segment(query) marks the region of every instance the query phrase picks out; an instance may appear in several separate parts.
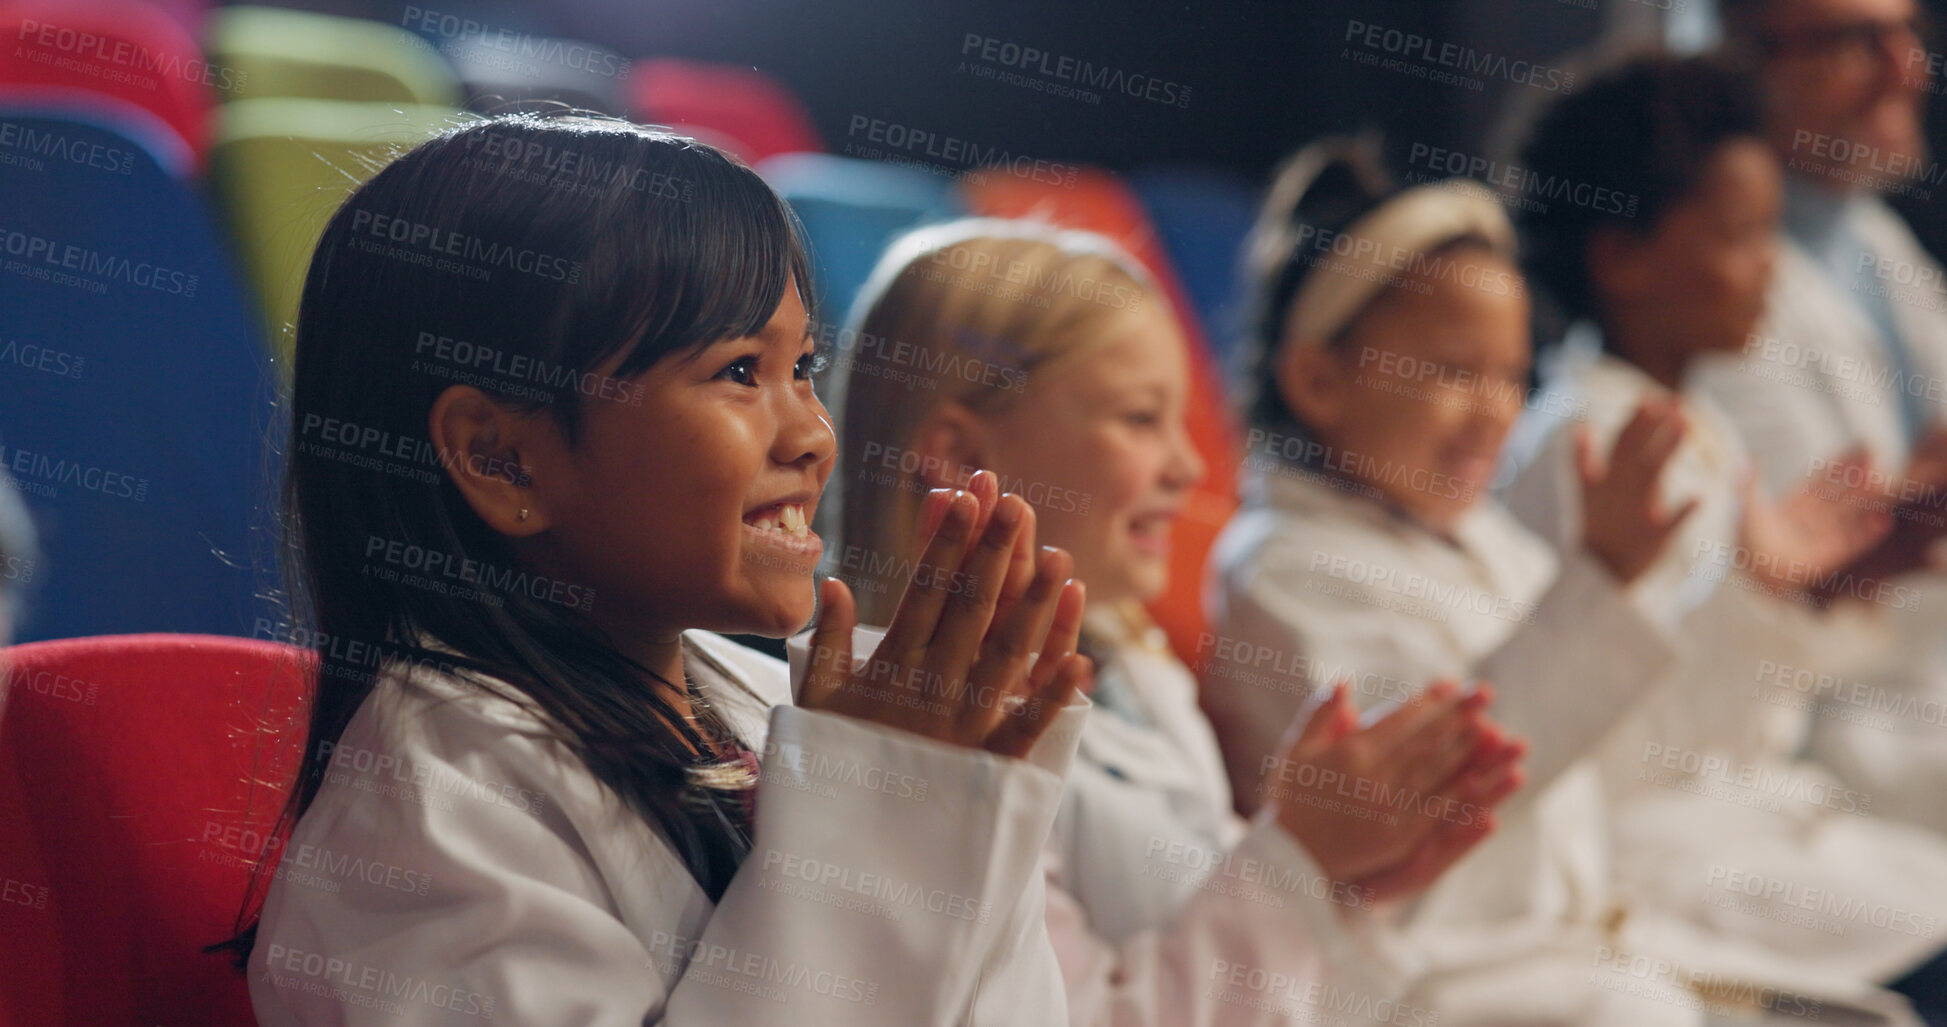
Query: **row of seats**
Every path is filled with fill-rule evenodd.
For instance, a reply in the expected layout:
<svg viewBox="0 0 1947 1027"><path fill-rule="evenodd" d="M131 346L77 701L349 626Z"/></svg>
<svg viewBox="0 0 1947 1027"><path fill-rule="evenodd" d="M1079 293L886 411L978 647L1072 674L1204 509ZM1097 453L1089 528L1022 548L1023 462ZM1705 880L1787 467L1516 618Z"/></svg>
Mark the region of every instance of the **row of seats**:
<svg viewBox="0 0 1947 1027"><path fill-rule="evenodd" d="M20 141L0 170L0 187L21 201L1 244L13 258L45 239L172 274L162 287L73 275L31 259L0 275L0 447L43 530L45 548L23 639L158 630L250 634L271 610L275 463L260 456L306 263L322 224L352 187L390 154L463 115L457 101L494 88L484 73L461 74L481 54L401 26L270 8L226 7L204 23L207 57L180 19L142 0L0 0L0 28L22 42L0 61L0 113ZM737 152L769 178L805 220L827 317L840 317L888 239L915 224L971 213L1033 216L1108 233L1142 257L1188 315L1199 349L1196 435L1214 475L1181 527L1178 573L1192 573L1233 502L1219 366L1229 332L1231 267L1252 210L1248 185L1197 167L1149 169L1125 178L1092 171L1071 185L1039 185L991 168L968 176L822 153L808 114L783 86L751 69L657 59L611 65L634 118L678 126ZM1157 613L1179 643L1191 641L1202 623L1191 602ZM38 354L82 369L72 377L4 365L7 354ZM143 497L118 496L82 481L106 476ZM515 46L543 47L557 41L521 35ZM534 60L502 74L534 75Z"/></svg>
<svg viewBox="0 0 1947 1027"><path fill-rule="evenodd" d="M262 440L274 411L274 381L254 309L194 180L204 165L211 133L207 69L193 40L205 12L192 0L153 5L65 0L0 5L10 52L0 53L0 194L9 200L0 231L0 465L23 492L38 524L41 550L11 590L30 585L24 629L40 639L130 630L248 634L268 585L268 479ZM277 643L186 634L28 643L0 656L0 880L0 1025L70 1023L254 1024L243 979L201 948L228 933L250 882L248 861L280 805L294 760L275 767L263 739L297 738L305 654Z"/></svg>
<svg viewBox="0 0 1947 1027"><path fill-rule="evenodd" d="M199 47L180 10L171 13L150 0L8 0L0 5L0 29L26 42L0 69L0 83L10 95L26 90L123 101L168 127L188 150L193 172L217 166L216 191L274 327L287 320L308 241L303 230L320 218L316 192L343 189L371 160L456 118L462 105L491 112L512 104L557 103L687 128L755 163L780 154L823 150L807 110L785 87L753 69L670 59L628 60L601 47L501 26L479 26L410 7L402 26L270 7L236 6L211 12L202 28L207 47ZM1187 271L1196 313L1210 326L1228 298L1231 259L1249 218L1250 188L1229 177L1193 167L1152 170L1133 178L1176 264ZM833 175L881 178L866 165L830 165ZM258 178L292 182L283 196ZM150 140L152 148L175 149L173 140Z"/></svg>

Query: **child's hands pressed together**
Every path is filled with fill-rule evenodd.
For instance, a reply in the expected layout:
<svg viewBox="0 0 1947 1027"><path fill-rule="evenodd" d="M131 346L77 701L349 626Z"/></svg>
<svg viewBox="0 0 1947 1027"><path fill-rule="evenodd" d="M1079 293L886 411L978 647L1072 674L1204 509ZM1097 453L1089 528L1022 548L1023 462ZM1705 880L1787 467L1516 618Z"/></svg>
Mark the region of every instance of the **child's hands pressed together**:
<svg viewBox="0 0 1947 1027"><path fill-rule="evenodd" d="M1483 713L1493 694L1487 686L1466 694L1451 682L1436 682L1417 698L1363 729L1343 684L1295 730L1281 757L1269 766L1264 788L1279 824L1301 842L1329 878L1364 888L1376 900L1409 894L1423 889L1494 829L1491 809L1519 788L1525 743L1505 736Z"/></svg>
<svg viewBox="0 0 1947 1027"><path fill-rule="evenodd" d="M964 490L935 490L927 496L924 516L931 535L879 649L863 667L854 671L851 643L855 617L851 591L834 578L825 581L821 614L812 638L810 665L800 699L801 705L896 727L943 742L1015 757L1025 756L1091 674L1090 661L1076 652L1085 600L1082 583L1070 580L1072 560L1063 549L1034 547L1034 511L1017 495L1000 496L994 475L981 471Z"/></svg>
<svg viewBox="0 0 1947 1027"><path fill-rule="evenodd" d="M1587 426L1577 426L1574 451L1582 489L1583 545L1625 585L1636 579L1662 555L1677 528L1698 506L1694 499L1673 512L1664 511L1658 482L1689 428L1679 403L1673 399L1645 398L1618 437L1606 461L1597 457Z"/></svg>

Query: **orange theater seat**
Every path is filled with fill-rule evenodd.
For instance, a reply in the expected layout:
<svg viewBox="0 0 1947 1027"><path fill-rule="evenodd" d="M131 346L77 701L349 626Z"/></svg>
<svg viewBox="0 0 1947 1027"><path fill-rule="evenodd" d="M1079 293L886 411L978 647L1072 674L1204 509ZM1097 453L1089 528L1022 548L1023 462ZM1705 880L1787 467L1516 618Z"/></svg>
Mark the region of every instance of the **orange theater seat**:
<svg viewBox="0 0 1947 1027"><path fill-rule="evenodd" d="M215 636L148 634L45 641L0 650L0 864L0 1021L0 1025L95 1024L253 1025L245 980L226 959L200 949L229 935L250 883L251 860L262 851L301 753L303 693L315 662L306 650L267 641Z"/></svg>
<svg viewBox="0 0 1947 1027"><path fill-rule="evenodd" d="M976 215L1035 218L1065 227L1091 230L1115 240L1144 264L1165 291L1191 348L1192 375L1188 430L1207 466L1207 476L1191 497L1172 534L1171 587L1148 610L1168 635L1177 654L1195 670L1201 665L1199 641L1206 627L1201 601L1203 568L1210 548L1237 505L1238 432L1226 406L1221 375L1185 292L1134 192L1115 175L1098 169L1082 169L1071 177L1039 171L1040 178L1061 178L1061 182L1045 182L997 169L985 169L967 174L964 186L969 210Z"/></svg>

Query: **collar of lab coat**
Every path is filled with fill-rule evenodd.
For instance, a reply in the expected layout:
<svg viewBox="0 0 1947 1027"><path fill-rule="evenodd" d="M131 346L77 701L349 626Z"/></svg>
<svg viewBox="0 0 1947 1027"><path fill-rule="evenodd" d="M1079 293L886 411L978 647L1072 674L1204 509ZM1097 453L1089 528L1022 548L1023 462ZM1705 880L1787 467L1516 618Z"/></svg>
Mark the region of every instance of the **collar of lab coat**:
<svg viewBox="0 0 1947 1027"><path fill-rule="evenodd" d="M1439 543L1484 563L1490 569L1507 561L1503 555L1512 550L1547 567L1547 576L1552 576L1556 565L1549 547L1520 525L1492 497L1484 497L1462 514L1449 536L1440 534L1385 501L1370 496L1371 487L1316 470L1281 462L1267 467L1262 461L1247 464L1242 474L1244 507L1275 510L1300 521L1350 523L1405 544Z"/></svg>
<svg viewBox="0 0 1947 1027"><path fill-rule="evenodd" d="M1572 389L1588 401L1587 411L1599 450L1611 444L1641 402L1647 398L1671 396L1671 390L1628 361L1606 351L1572 371ZM1700 461L1708 475L1731 477L1744 458L1717 404L1697 389L1685 388L1679 395L1691 423L1679 456ZM1667 488L1672 485L1674 462L1664 475L1663 484ZM1665 501L1673 499L1666 491Z"/></svg>
<svg viewBox="0 0 1947 1027"><path fill-rule="evenodd" d="M1857 190L1834 191L1820 186L1800 175L1786 175L1782 223L1785 231L1795 242L1823 258L1838 239L1844 221L1855 214L1855 208L1867 202L1867 194Z"/></svg>
<svg viewBox="0 0 1947 1027"><path fill-rule="evenodd" d="M744 745L761 752L768 733L770 707L793 703L784 662L706 630L684 631L685 661L704 660L713 673L698 677L698 686ZM460 683L451 673L420 663L414 663L407 679L413 684L443 698L491 704L482 708L514 730L552 732L547 714L525 694L500 679L481 674L497 686L493 697ZM419 641L422 649L453 656L463 655L436 637L426 635Z"/></svg>

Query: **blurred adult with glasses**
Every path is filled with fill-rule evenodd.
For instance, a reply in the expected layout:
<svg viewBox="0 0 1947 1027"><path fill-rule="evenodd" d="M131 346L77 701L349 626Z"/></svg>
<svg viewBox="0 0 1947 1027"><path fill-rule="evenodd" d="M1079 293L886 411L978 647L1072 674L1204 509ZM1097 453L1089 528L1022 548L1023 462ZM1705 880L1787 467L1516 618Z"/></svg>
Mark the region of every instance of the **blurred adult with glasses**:
<svg viewBox="0 0 1947 1027"><path fill-rule="evenodd" d="M1895 524L1883 544L1838 587L1872 587L1899 567L1931 563L1899 582L1917 602L1882 605L1853 635L1853 651L1826 654L1834 685L1890 711L1889 724L1821 716L1808 751L1874 799L1873 811L1947 830L1947 809L1936 798L1947 779L1947 719L1927 712L1947 710L1947 584L1939 544L1947 532L1947 303L1947 274L1886 200L1899 196L1923 203L1947 202L1947 169L1927 149L1922 110L1947 60L1914 0L1719 0L1726 54L1748 63L1762 85L1768 140L1786 169L1782 243L1766 316L1739 352L1704 361L1692 379L1728 411L1773 495L1810 474L1827 476L1833 489L1866 483ZM1863 449L1871 466L1847 466L1844 454Z"/></svg>
<svg viewBox="0 0 1947 1027"><path fill-rule="evenodd" d="M1720 361L1707 378L1746 424L1767 482L1775 487L1802 478L1810 463L1861 443L1888 475L1911 459L1939 413L1942 390L1926 388L1947 366L1947 286L1930 287L1941 269L1884 200L1894 192L1922 199L1947 187L1947 170L1934 163L1925 141L1921 110L1937 66L1914 0L1720 0L1725 51L1755 70L1763 89L1767 136L1785 168L1784 250L1767 320L1744 346L1742 367Z"/></svg>

